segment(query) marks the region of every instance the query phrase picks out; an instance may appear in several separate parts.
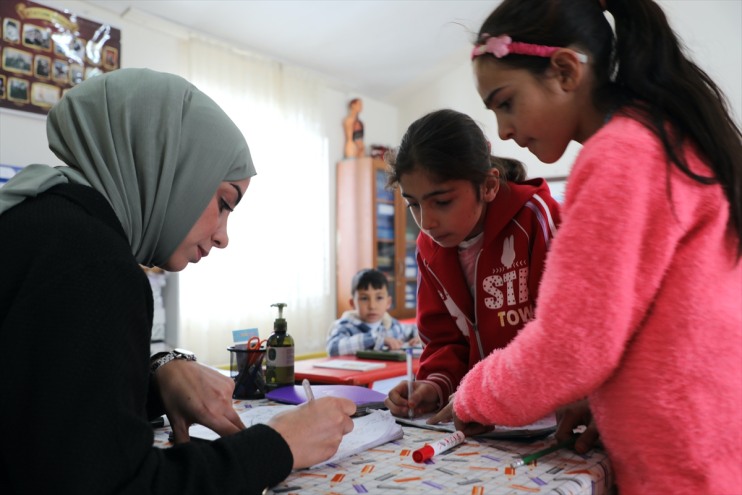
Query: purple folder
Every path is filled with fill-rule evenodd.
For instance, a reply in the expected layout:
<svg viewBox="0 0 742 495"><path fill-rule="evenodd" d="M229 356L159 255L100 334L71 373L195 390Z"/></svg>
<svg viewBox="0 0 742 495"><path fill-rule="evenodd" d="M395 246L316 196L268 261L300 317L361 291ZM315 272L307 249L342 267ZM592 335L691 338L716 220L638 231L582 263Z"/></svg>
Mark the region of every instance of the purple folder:
<svg viewBox="0 0 742 495"><path fill-rule="evenodd" d="M386 397L386 394L365 387L353 385L312 385L312 389L315 399L326 397L340 397L350 399L360 406L372 403L383 403ZM302 386L298 385L286 386L275 389L265 394L266 398L273 401L291 404L300 404L306 402L307 399Z"/></svg>

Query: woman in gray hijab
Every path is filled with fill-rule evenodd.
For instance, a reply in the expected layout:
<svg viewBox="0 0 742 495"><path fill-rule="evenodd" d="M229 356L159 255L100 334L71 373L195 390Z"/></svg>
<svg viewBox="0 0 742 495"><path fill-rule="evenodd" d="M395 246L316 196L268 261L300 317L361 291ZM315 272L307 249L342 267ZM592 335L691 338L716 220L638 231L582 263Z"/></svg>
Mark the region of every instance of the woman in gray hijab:
<svg viewBox="0 0 742 495"><path fill-rule="evenodd" d="M154 493L258 493L284 479L293 468L307 467L330 457L352 425L353 402L341 399L318 399L267 424L245 428L231 404L233 381L181 352L148 356L153 312L152 291L140 264L177 271L228 244L227 219L244 194L255 172L246 141L235 125L213 101L181 77L142 69L122 69L90 79L68 92L50 112L46 125L50 148L67 166L28 165L0 190L0 328L0 397L0 423L5 424L1 454L0 485L11 493L141 494ZM178 445L170 449L154 448L150 418L167 413ZM216 442L189 442L188 426L200 423L223 435Z"/></svg>

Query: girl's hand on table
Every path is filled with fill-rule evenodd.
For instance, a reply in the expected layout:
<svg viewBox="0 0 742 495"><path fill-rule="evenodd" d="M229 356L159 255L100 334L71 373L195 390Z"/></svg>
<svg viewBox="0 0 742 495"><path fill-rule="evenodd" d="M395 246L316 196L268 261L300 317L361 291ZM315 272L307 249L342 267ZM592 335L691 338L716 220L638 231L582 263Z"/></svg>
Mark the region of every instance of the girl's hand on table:
<svg viewBox="0 0 742 495"><path fill-rule="evenodd" d="M408 417L408 410L413 407L415 416L431 412L438 410L440 402L437 391L433 385L425 382L413 382L413 395L408 399L408 380L403 380L392 389L385 400L385 405L393 415L400 417Z"/></svg>

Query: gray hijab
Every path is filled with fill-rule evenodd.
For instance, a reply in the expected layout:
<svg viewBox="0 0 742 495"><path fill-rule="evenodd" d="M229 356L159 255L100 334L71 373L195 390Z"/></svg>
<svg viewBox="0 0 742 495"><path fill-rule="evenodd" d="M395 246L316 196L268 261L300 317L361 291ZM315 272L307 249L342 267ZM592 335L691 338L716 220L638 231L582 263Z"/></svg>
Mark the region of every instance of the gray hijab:
<svg viewBox="0 0 742 495"><path fill-rule="evenodd" d="M246 141L237 127L215 102L181 77L144 69L120 69L88 80L68 92L50 111L47 122L47 133L50 149L69 167L27 166L0 189L0 215L29 197L33 197L58 184L71 183L92 186L108 200L126 232L133 254L139 263L150 266L165 263L203 212L222 181L241 180L256 174Z"/></svg>

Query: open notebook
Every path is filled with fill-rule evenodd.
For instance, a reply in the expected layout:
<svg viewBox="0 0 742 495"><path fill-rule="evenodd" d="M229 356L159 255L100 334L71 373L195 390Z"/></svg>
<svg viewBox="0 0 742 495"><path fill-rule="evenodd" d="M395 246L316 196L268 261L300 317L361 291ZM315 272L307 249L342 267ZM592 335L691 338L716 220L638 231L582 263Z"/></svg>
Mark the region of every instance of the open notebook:
<svg viewBox="0 0 742 495"><path fill-rule="evenodd" d="M335 455L328 460L311 467L313 468L339 461L345 458L403 437L403 432L402 428L388 411L372 410L367 415L359 417L353 419L355 425L352 431L344 436ZM293 405L277 405L257 407L243 410L239 414L243 422L247 427L257 424L266 424L274 415L291 410L297 407ZM190 437L212 440L219 438L218 434L201 425L192 425L189 430Z"/></svg>
<svg viewBox="0 0 742 495"><path fill-rule="evenodd" d="M557 426L556 416L551 414L531 424L517 427L509 427L500 425L496 425L493 431L477 436L488 438L526 438L544 436L555 431ZM429 425L425 422L435 414L433 412L410 419L398 417L394 419L399 423L412 426L440 431L454 432L455 430L453 422L447 422Z"/></svg>

